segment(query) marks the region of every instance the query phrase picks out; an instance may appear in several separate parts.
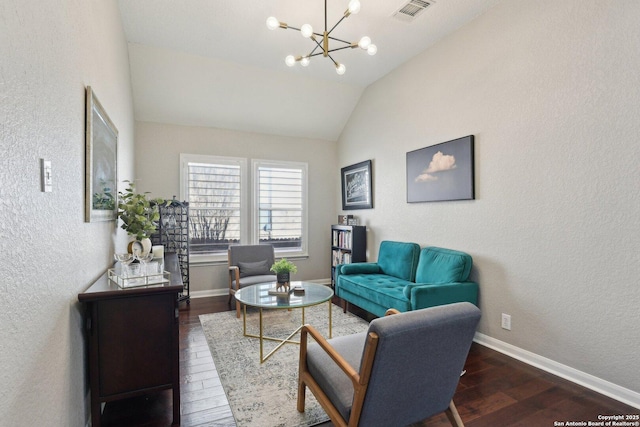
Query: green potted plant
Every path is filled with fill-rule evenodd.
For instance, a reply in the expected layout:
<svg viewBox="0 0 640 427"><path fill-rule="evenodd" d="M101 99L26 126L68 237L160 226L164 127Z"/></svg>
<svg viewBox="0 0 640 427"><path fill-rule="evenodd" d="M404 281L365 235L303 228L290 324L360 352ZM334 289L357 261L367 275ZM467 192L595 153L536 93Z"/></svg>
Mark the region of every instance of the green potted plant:
<svg viewBox="0 0 640 427"><path fill-rule="evenodd" d="M290 274L294 274L297 273L297 269L296 265L289 261L285 258L283 258L271 265L270 271L276 273L277 279L278 284L284 284L290 282Z"/></svg>
<svg viewBox="0 0 640 427"><path fill-rule="evenodd" d="M124 192L119 192L118 207L118 216L122 221L121 228L125 230L129 235L134 237L140 244L139 248L142 254L148 253L151 248L151 242L149 238L156 230L157 222L160 218L158 204L163 202L162 198L151 200L147 198L147 193L135 193L135 184L130 181L123 181L129 184ZM133 253L136 242L129 243L129 252Z"/></svg>

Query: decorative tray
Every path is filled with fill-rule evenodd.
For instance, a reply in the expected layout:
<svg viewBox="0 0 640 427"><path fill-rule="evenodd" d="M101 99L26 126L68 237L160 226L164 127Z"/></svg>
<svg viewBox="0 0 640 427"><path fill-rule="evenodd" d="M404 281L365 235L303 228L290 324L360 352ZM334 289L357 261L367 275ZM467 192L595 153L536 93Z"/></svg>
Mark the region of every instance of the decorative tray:
<svg viewBox="0 0 640 427"><path fill-rule="evenodd" d="M132 266L133 265L126 266L116 265L116 267L108 269L108 279L121 288L128 288L155 285L162 285L170 282L170 271L155 272L150 274L144 274L140 265Z"/></svg>

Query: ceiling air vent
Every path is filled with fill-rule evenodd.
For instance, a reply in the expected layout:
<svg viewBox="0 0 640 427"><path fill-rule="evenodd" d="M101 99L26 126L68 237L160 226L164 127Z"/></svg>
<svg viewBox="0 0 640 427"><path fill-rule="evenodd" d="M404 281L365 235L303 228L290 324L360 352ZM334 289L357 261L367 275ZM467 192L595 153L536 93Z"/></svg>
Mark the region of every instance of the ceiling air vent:
<svg viewBox="0 0 640 427"><path fill-rule="evenodd" d="M405 22L410 22L420 15L430 6L433 5L434 1L416 0L410 0L399 8L393 15L395 18Z"/></svg>

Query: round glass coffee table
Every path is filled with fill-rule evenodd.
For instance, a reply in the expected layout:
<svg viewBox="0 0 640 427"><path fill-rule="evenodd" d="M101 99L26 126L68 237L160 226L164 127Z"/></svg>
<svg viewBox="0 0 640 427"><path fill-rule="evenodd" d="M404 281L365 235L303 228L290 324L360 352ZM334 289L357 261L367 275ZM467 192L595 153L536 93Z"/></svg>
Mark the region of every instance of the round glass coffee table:
<svg viewBox="0 0 640 427"><path fill-rule="evenodd" d="M300 331L305 323L305 307L318 305L328 301L328 314L329 338L332 338L332 320L331 307L334 291L328 286L302 281L291 281L290 289L299 288L304 289L304 293L292 292L282 296L272 295L268 291L276 289L276 282L261 283L247 286L236 291L235 299L243 305L243 335L247 337L258 338L260 342L260 363L264 362L280 348L285 344L289 343L300 344L291 338ZM286 309L288 310L302 308L302 319L301 326L291 333L287 338L283 339L265 336L263 332L263 310ZM248 334L246 326L247 319L246 312L246 306L258 307L259 311L259 335ZM280 343L263 358L263 340L275 341Z"/></svg>

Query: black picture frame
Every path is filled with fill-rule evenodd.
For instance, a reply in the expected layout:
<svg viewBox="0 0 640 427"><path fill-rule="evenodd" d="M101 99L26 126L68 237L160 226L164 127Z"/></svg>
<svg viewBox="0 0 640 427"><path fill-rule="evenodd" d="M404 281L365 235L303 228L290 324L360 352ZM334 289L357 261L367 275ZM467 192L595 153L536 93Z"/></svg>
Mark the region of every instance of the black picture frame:
<svg viewBox="0 0 640 427"><path fill-rule="evenodd" d="M469 135L460 138L409 152L406 153L407 203L464 200L475 200L474 159L474 135Z"/></svg>
<svg viewBox="0 0 640 427"><path fill-rule="evenodd" d="M372 186L372 161L368 160L356 164L345 167L341 169L342 207L343 210L373 209Z"/></svg>

